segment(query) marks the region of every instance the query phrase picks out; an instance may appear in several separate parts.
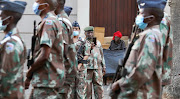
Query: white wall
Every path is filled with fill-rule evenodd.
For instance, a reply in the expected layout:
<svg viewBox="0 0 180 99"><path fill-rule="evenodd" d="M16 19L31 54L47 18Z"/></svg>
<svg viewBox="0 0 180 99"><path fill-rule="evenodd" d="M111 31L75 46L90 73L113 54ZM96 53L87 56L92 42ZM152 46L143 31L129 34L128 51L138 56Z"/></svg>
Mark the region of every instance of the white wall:
<svg viewBox="0 0 180 99"><path fill-rule="evenodd" d="M65 6L71 6L73 9L70 15L70 19L72 23L73 22L77 20L77 0L66 0L66 2Z"/></svg>
<svg viewBox="0 0 180 99"><path fill-rule="evenodd" d="M81 29L81 33L80 36L83 37L84 37L84 28L88 26L89 26L90 22L89 23L90 17L90 9L89 11L90 7L90 0L77 0L77 20L80 25Z"/></svg>
<svg viewBox="0 0 180 99"><path fill-rule="evenodd" d="M69 6L70 6L74 9L73 10L70 16L71 22L78 21L79 25L80 23L81 28L81 32L80 36L84 37L84 28L88 26L89 26L90 22L90 0L66 0L66 4L64 5ZM27 48L30 48L31 42L31 38L33 30L33 21L36 20L37 20L38 23L40 21L40 17L34 14L34 12L32 10L32 6L35 0L22 0L20 1L25 1L27 2L27 6L24 14L21 20L19 21L18 26L17 26L21 34L21 35L25 42L27 46ZM170 8L167 4L167 8L166 6L165 11L166 12L170 15ZM0 37L1 40L4 36L1 32ZM14 0L10 0L12 1Z"/></svg>
<svg viewBox="0 0 180 99"><path fill-rule="evenodd" d="M35 19L37 22L37 23L41 21L39 20L41 20L39 16L35 15L32 9L32 6L35 1L36 0L18 0L21 1L26 1L27 3L27 5L24 13L21 19L18 23L17 26L19 30L21 35L24 40L27 47L29 49L31 45L31 38L33 31L33 23ZM71 6L73 8L72 12L70 16L71 22L75 22L73 21L77 20L77 0L66 0L66 2L65 6ZM0 33L0 41L4 36L4 34L2 33ZM11 0L9 1L13 1L15 0Z"/></svg>

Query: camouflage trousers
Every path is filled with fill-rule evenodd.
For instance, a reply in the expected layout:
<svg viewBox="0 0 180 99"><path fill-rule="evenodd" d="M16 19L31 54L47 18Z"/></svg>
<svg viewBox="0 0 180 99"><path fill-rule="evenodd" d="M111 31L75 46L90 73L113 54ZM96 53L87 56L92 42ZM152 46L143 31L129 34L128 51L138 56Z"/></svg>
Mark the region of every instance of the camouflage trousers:
<svg viewBox="0 0 180 99"><path fill-rule="evenodd" d="M58 88L39 88L37 87L33 89L31 94L30 99L65 99L65 95L63 94L58 93Z"/></svg>
<svg viewBox="0 0 180 99"><path fill-rule="evenodd" d="M16 96L15 94L11 94L8 96L4 96L0 95L0 99L24 99L24 98L23 94L19 93L21 94L16 93Z"/></svg>
<svg viewBox="0 0 180 99"><path fill-rule="evenodd" d="M76 78L76 99L85 99L86 95L86 90L87 84L86 83L87 73L87 69L85 70L79 71L79 72Z"/></svg>
<svg viewBox="0 0 180 99"><path fill-rule="evenodd" d="M87 93L86 91L87 95L86 99L92 99L92 85L94 89L94 91L95 99L102 99L104 95L103 90L103 76L102 69L97 70L99 69L87 69Z"/></svg>
<svg viewBox="0 0 180 99"><path fill-rule="evenodd" d="M65 98L62 99L74 99L75 95L75 86L76 88L75 83L75 75L66 75L66 79L64 84L60 89L59 93L64 94L65 94Z"/></svg>
<svg viewBox="0 0 180 99"><path fill-rule="evenodd" d="M2 88L0 84L0 99L24 99L24 90L23 86L20 86L23 84L14 85L16 84L10 84L12 85L8 85L8 87L4 87L4 85Z"/></svg>

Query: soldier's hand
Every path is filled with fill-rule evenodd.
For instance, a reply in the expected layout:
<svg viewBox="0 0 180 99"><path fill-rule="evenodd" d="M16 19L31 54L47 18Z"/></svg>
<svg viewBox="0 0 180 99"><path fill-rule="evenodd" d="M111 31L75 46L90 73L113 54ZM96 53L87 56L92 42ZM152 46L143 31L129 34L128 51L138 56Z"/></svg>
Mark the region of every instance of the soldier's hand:
<svg viewBox="0 0 180 99"><path fill-rule="evenodd" d="M80 63L78 65L78 71L82 70L81 69L81 66L84 64Z"/></svg>
<svg viewBox="0 0 180 99"><path fill-rule="evenodd" d="M31 80L27 78L26 77L25 84L25 89L29 89L30 82Z"/></svg>
<svg viewBox="0 0 180 99"><path fill-rule="evenodd" d="M33 68L30 68L27 73L26 76L28 78L32 78L33 74L31 69Z"/></svg>
<svg viewBox="0 0 180 99"><path fill-rule="evenodd" d="M91 42L91 48L92 50L95 46L94 42Z"/></svg>
<svg viewBox="0 0 180 99"><path fill-rule="evenodd" d="M114 82L112 85L112 91L114 92L120 89L119 84L118 82Z"/></svg>

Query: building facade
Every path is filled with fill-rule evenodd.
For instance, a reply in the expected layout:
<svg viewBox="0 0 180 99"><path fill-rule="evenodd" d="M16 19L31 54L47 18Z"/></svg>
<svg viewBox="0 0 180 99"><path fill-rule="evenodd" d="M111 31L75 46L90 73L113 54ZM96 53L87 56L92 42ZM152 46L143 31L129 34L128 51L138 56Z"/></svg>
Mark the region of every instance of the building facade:
<svg viewBox="0 0 180 99"><path fill-rule="evenodd" d="M66 2L65 6L69 6L73 8L72 12L70 16L71 22L77 21L80 24L81 28L81 36L84 37L84 28L90 25L90 7L92 7L94 6L89 4L91 4L90 2L94 0L66 0ZM21 1L25 1L27 2L27 6L24 14L21 20L19 21L18 26L17 26L20 32L22 37L24 40L26 44L28 49L30 48L31 44L31 37L33 33L33 23L35 19L37 23L40 22L40 17L34 14L33 9L32 11L32 6L35 0L19 0ZM166 12L170 14L170 9L168 5L166 8ZM1 40L4 36L4 34L2 33L0 33L0 38ZM13 1L15 0L10 0ZM105 0L100 0L103 1Z"/></svg>

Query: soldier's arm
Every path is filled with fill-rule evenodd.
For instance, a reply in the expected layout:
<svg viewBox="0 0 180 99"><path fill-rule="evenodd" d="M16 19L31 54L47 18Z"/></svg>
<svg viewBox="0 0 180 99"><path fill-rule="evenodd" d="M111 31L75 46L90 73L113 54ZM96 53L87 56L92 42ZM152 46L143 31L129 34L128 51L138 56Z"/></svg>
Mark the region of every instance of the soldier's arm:
<svg viewBox="0 0 180 99"><path fill-rule="evenodd" d="M167 37L164 49L164 52L162 52L166 54L162 54L165 56L163 56L164 60L164 64L163 67L164 65L163 69L164 67L163 71L163 75L162 79L163 85L169 84L171 81L171 71L173 64L172 60L173 50L173 34L171 30L170 22L171 21L166 18L167 19L167 23L168 29Z"/></svg>
<svg viewBox="0 0 180 99"><path fill-rule="evenodd" d="M90 55L91 46L92 45L87 43L85 44L84 53L84 60L87 60Z"/></svg>
<svg viewBox="0 0 180 99"><path fill-rule="evenodd" d="M171 36L167 38L166 44L164 48L164 55L163 53L164 57L163 55L164 60L163 67L164 68L163 71L163 75L162 79L163 85L165 85L171 83L171 70L173 66L173 62L172 58L173 52L173 41L172 36ZM171 33L168 35L173 35Z"/></svg>
<svg viewBox="0 0 180 99"><path fill-rule="evenodd" d="M64 57L67 58L66 53L68 53L68 49L69 45L68 47L69 42L68 31L66 26L64 22L60 21L63 29L63 34L64 32L63 36L64 50Z"/></svg>
<svg viewBox="0 0 180 99"><path fill-rule="evenodd" d="M49 59L49 57L51 50L53 44L56 37L56 35L55 31L57 31L57 28L55 26L53 21L51 20L47 20L44 25L42 31L40 39L40 43L41 47L40 49L41 51L39 55L35 61L34 63L29 70L27 74L27 78L31 78L33 74L33 72L34 72L43 66L44 66L45 62Z"/></svg>
<svg viewBox="0 0 180 99"><path fill-rule="evenodd" d="M137 47L139 51L137 62L135 67L132 69L130 74L124 78L118 81L121 91L126 93L127 91L131 93L132 92L136 91L146 82L150 79L154 72L157 64L156 64L158 60L159 52L161 50L159 45L157 44L160 43L156 41L155 37L151 35L151 36L146 37L141 43L139 48ZM127 70L130 69L127 65ZM134 45L133 47L137 46L138 45Z"/></svg>
<svg viewBox="0 0 180 99"><path fill-rule="evenodd" d="M101 45L101 43L99 43L100 50L99 48L102 60L101 63L103 75L105 75L106 71L105 61L103 53L103 49Z"/></svg>
<svg viewBox="0 0 180 99"><path fill-rule="evenodd" d="M36 61L34 63L29 70L27 74L27 78L31 79L33 72L34 72L43 66L44 66L45 62L48 61L51 50L51 48L50 47L46 45L42 45L41 48L41 52L39 56L38 56Z"/></svg>
<svg viewBox="0 0 180 99"><path fill-rule="evenodd" d="M101 45L100 46L100 52L102 60L101 64L102 64L103 69L107 68L106 67L105 64L105 59L104 58L103 49Z"/></svg>

